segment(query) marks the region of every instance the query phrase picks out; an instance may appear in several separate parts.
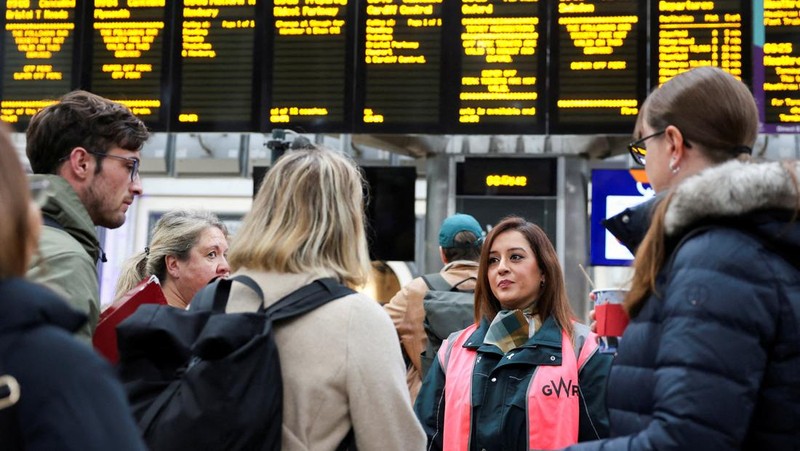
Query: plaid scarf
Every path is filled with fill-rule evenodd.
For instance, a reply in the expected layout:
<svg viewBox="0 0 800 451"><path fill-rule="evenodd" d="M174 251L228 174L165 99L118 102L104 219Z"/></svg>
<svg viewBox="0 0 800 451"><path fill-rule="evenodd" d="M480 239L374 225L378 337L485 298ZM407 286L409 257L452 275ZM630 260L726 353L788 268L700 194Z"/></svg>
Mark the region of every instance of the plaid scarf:
<svg viewBox="0 0 800 451"><path fill-rule="evenodd" d="M511 350L523 345L529 338L529 322L521 309L514 310L503 310L499 311L490 325L484 340L484 344L496 345L504 354Z"/></svg>

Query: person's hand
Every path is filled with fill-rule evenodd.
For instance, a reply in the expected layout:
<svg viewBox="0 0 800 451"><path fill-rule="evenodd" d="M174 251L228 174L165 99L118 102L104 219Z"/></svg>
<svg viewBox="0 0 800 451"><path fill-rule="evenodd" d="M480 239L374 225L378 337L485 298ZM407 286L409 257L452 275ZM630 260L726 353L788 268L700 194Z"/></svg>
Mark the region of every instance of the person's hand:
<svg viewBox="0 0 800 451"><path fill-rule="evenodd" d="M590 320L589 326L591 331L595 333L597 332L597 324L595 316L595 310L594 308L590 309L590 310L588 314L589 322ZM589 297L593 306L596 299L596 295L595 293L591 293Z"/></svg>

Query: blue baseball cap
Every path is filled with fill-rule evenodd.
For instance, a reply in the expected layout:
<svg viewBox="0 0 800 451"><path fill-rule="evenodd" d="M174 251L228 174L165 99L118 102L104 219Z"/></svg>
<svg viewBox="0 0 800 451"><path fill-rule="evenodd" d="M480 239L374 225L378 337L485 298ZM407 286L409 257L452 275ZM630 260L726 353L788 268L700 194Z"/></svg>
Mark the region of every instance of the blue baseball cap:
<svg viewBox="0 0 800 451"><path fill-rule="evenodd" d="M469 243L470 246L477 246L483 241L483 231L479 223L473 216L466 214L456 213L443 221L439 234L439 243L442 248L462 247L467 243L459 243L459 246L455 242L455 236L459 233L465 231L470 232L476 236L477 240L473 243Z"/></svg>

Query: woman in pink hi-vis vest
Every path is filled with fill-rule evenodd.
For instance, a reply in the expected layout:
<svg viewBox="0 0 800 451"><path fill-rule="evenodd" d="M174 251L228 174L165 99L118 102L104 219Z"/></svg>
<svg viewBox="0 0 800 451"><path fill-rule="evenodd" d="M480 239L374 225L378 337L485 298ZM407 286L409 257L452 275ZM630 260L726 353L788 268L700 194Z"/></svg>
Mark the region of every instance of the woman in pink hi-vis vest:
<svg viewBox="0 0 800 451"><path fill-rule="evenodd" d="M597 353L597 338L586 326L576 322L568 301L562 271L554 247L540 227L519 217L508 217L495 226L488 235L482 250L475 294L475 324L450 336L440 349L438 357L425 380L415 405L415 410L427 433L430 449L447 450L505 450L556 449L581 441L606 437L608 433L608 417L605 405L605 388L612 355Z"/></svg>

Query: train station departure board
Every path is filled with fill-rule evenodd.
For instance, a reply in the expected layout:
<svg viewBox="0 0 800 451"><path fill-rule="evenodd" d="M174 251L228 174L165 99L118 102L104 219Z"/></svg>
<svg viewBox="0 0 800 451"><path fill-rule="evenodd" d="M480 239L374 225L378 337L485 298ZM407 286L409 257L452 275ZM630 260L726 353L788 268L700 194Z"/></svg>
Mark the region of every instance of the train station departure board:
<svg viewBox="0 0 800 451"><path fill-rule="evenodd" d="M698 66L717 66L727 71L739 79L749 83L751 75L749 69L750 57L752 45L751 2L739 0L693 1L679 1L659 0L650 5L656 15L651 21L654 31L655 45L651 47L653 51L652 66L654 86L662 84L677 74Z"/></svg>
<svg viewBox="0 0 800 451"><path fill-rule="evenodd" d="M348 0L273 0L271 14L273 44L270 65L272 74L268 106L268 128L293 128L300 131L335 131L349 128L352 122L350 117L352 102L352 68L354 48L347 44L353 40L354 5Z"/></svg>
<svg viewBox="0 0 800 451"><path fill-rule="evenodd" d="M143 121L158 128L164 128L166 103L164 96L166 85L165 73L168 36L171 29L166 0L94 0L91 10L91 66L89 88L94 93L126 105Z"/></svg>
<svg viewBox="0 0 800 451"><path fill-rule="evenodd" d="M800 132L800 6L793 2L770 1L765 3L764 10L765 39L763 47L763 61L764 77L762 85L764 100L764 121L768 126L768 132Z"/></svg>
<svg viewBox="0 0 800 451"><path fill-rule="evenodd" d="M257 0L236 1L194 0L183 0L181 9L178 13L180 17L180 44L176 70L180 73L178 85L180 89L172 114L173 129L180 130L253 129L258 127L253 115L257 109L255 83L261 73L255 65L256 22L261 20L257 14Z"/></svg>
<svg viewBox="0 0 800 451"><path fill-rule="evenodd" d="M24 128L34 113L73 88L73 72L78 63L75 59L76 11L75 0L51 1L34 3L26 0L5 0L6 5L1 20L3 31L0 66L2 81L0 88L0 120L13 124L20 129Z"/></svg>
<svg viewBox="0 0 800 451"><path fill-rule="evenodd" d="M590 3L578 3L566 0L559 0L554 18L554 33L558 38L555 43L550 66L555 105L551 119L551 129L560 132L584 133L591 132L629 132L646 91L646 29L645 22L646 4L636 0L612 0Z"/></svg>
<svg viewBox="0 0 800 451"><path fill-rule="evenodd" d="M460 7L459 42L451 51L459 57L456 65L460 76L450 81L457 86L456 112L452 120L459 124L453 131L464 132L487 132L491 130L506 132L538 133L544 131L544 81L546 54L544 42L546 35L545 17L546 5L537 0L457 0Z"/></svg>
<svg viewBox="0 0 800 451"><path fill-rule="evenodd" d="M129 106L154 131L199 132L206 131L267 132L280 127L308 133L584 134L630 133L647 91L694 67L712 65L726 70L753 88L768 132L800 132L800 7L797 2L773 0L92 0L4 0L0 2L0 118L22 132L33 113L72 89L86 89Z"/></svg>
<svg viewBox="0 0 800 451"><path fill-rule="evenodd" d="M440 103L441 95L443 0L365 0L361 5L357 71L359 83L363 88L356 92L356 128L365 131L378 130L405 131L441 131Z"/></svg>

